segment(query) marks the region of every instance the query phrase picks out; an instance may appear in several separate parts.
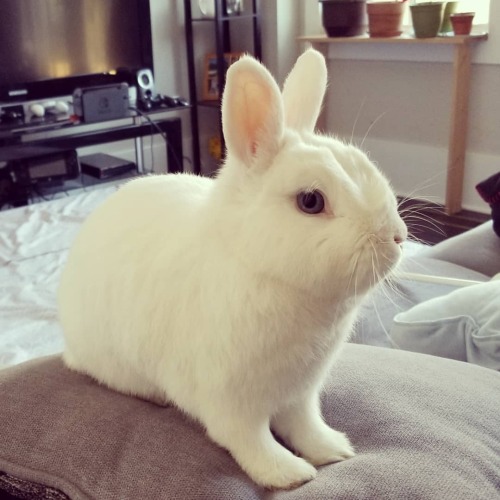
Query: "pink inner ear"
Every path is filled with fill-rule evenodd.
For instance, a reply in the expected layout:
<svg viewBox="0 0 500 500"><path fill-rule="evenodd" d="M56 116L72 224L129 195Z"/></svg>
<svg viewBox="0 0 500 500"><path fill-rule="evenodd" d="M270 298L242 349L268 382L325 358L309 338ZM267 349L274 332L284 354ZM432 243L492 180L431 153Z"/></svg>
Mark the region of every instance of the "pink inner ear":
<svg viewBox="0 0 500 500"><path fill-rule="evenodd" d="M272 133L263 134L263 130L269 130L269 126L277 116L279 112L273 102L273 96L272 91L260 82L249 82L244 86L245 104L247 106L246 123L248 134L247 150L252 157L256 156L258 149L262 147L267 148L272 140Z"/></svg>
<svg viewBox="0 0 500 500"><path fill-rule="evenodd" d="M245 163L251 164L253 159L260 151L271 152L276 149L279 137L281 137L283 124L283 111L279 89L270 75L259 63L248 59L242 59L229 68L223 104L223 120L224 132L228 149Z"/></svg>

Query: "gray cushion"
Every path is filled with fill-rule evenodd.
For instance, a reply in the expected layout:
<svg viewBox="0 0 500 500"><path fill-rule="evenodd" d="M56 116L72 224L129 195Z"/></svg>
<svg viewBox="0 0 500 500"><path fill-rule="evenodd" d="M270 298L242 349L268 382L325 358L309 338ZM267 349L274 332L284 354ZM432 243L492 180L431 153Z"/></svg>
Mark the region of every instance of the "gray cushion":
<svg viewBox="0 0 500 500"><path fill-rule="evenodd" d="M21 478L58 488L74 499L231 499L399 499L497 499L500 474L500 373L473 365L404 351L351 344L345 346L326 383L323 402L326 421L338 429L348 433L358 452L356 457L344 462L322 467L316 479L295 490L284 492L269 492L254 485L225 451L211 442L200 427L173 407L162 407L108 390L82 375L71 372L64 367L59 357L42 358L3 370L0 374L0 430L0 470Z"/></svg>
<svg viewBox="0 0 500 500"><path fill-rule="evenodd" d="M493 232L492 221L488 221L477 227L459 235L448 239L432 247L428 247L422 251L421 255L430 258L435 258L456 264L491 277L500 272L500 238Z"/></svg>

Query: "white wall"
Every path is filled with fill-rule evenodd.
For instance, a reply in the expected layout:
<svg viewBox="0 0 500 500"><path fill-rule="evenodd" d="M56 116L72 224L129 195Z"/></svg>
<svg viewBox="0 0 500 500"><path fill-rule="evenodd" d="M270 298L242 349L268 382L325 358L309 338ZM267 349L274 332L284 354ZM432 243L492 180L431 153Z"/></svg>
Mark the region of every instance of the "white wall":
<svg viewBox="0 0 500 500"><path fill-rule="evenodd" d="M293 64L298 54L299 47L295 40L301 31L303 17L301 14L303 0L265 0L261 2L263 10L262 17L263 31L262 29L263 47L263 61L273 74L281 85Z"/></svg>

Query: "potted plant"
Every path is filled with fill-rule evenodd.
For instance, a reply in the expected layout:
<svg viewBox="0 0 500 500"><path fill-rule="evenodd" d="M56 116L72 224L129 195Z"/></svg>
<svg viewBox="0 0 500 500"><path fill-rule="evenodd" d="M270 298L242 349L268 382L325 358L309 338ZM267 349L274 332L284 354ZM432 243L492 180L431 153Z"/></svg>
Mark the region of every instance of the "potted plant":
<svg viewBox="0 0 500 500"><path fill-rule="evenodd" d="M450 15L451 22L453 29L454 35L469 35L471 32L473 20L475 13L473 12L465 12L463 13L455 13Z"/></svg>
<svg viewBox="0 0 500 500"><path fill-rule="evenodd" d="M356 36L364 34L366 25L365 21L366 17L366 0L319 0L322 12L322 20L324 28L329 37L345 37Z"/></svg>
<svg viewBox="0 0 500 500"><path fill-rule="evenodd" d="M413 26L416 38L425 38L436 37L439 31L442 22L445 4L444 2L424 2L422 3L413 3L410 7Z"/></svg>
<svg viewBox="0 0 500 500"><path fill-rule="evenodd" d="M370 37L395 37L402 34L402 27L403 17L406 5L406 0L391 0L393 1L375 2L367 2L368 25Z"/></svg>

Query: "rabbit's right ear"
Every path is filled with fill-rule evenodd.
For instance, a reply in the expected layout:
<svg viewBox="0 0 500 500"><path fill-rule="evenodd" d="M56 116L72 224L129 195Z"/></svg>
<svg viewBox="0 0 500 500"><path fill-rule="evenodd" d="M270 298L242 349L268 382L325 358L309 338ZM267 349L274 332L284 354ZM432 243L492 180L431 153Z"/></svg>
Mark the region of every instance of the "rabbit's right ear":
<svg viewBox="0 0 500 500"><path fill-rule="evenodd" d="M229 67L226 82L222 103L222 115L223 131L227 146L228 153L236 156L249 167L255 156L262 155L275 155L279 149L284 130L284 118L282 98L279 88L273 77L265 67L256 60L249 56L244 56Z"/></svg>
<svg viewBox="0 0 500 500"><path fill-rule="evenodd" d="M285 118L285 122L288 127L298 131L306 131L313 132L315 125L320 113L323 100L327 85L327 70L324 56L319 52L313 49L307 49L297 60L294 66L286 79L283 90L283 95Z"/></svg>

